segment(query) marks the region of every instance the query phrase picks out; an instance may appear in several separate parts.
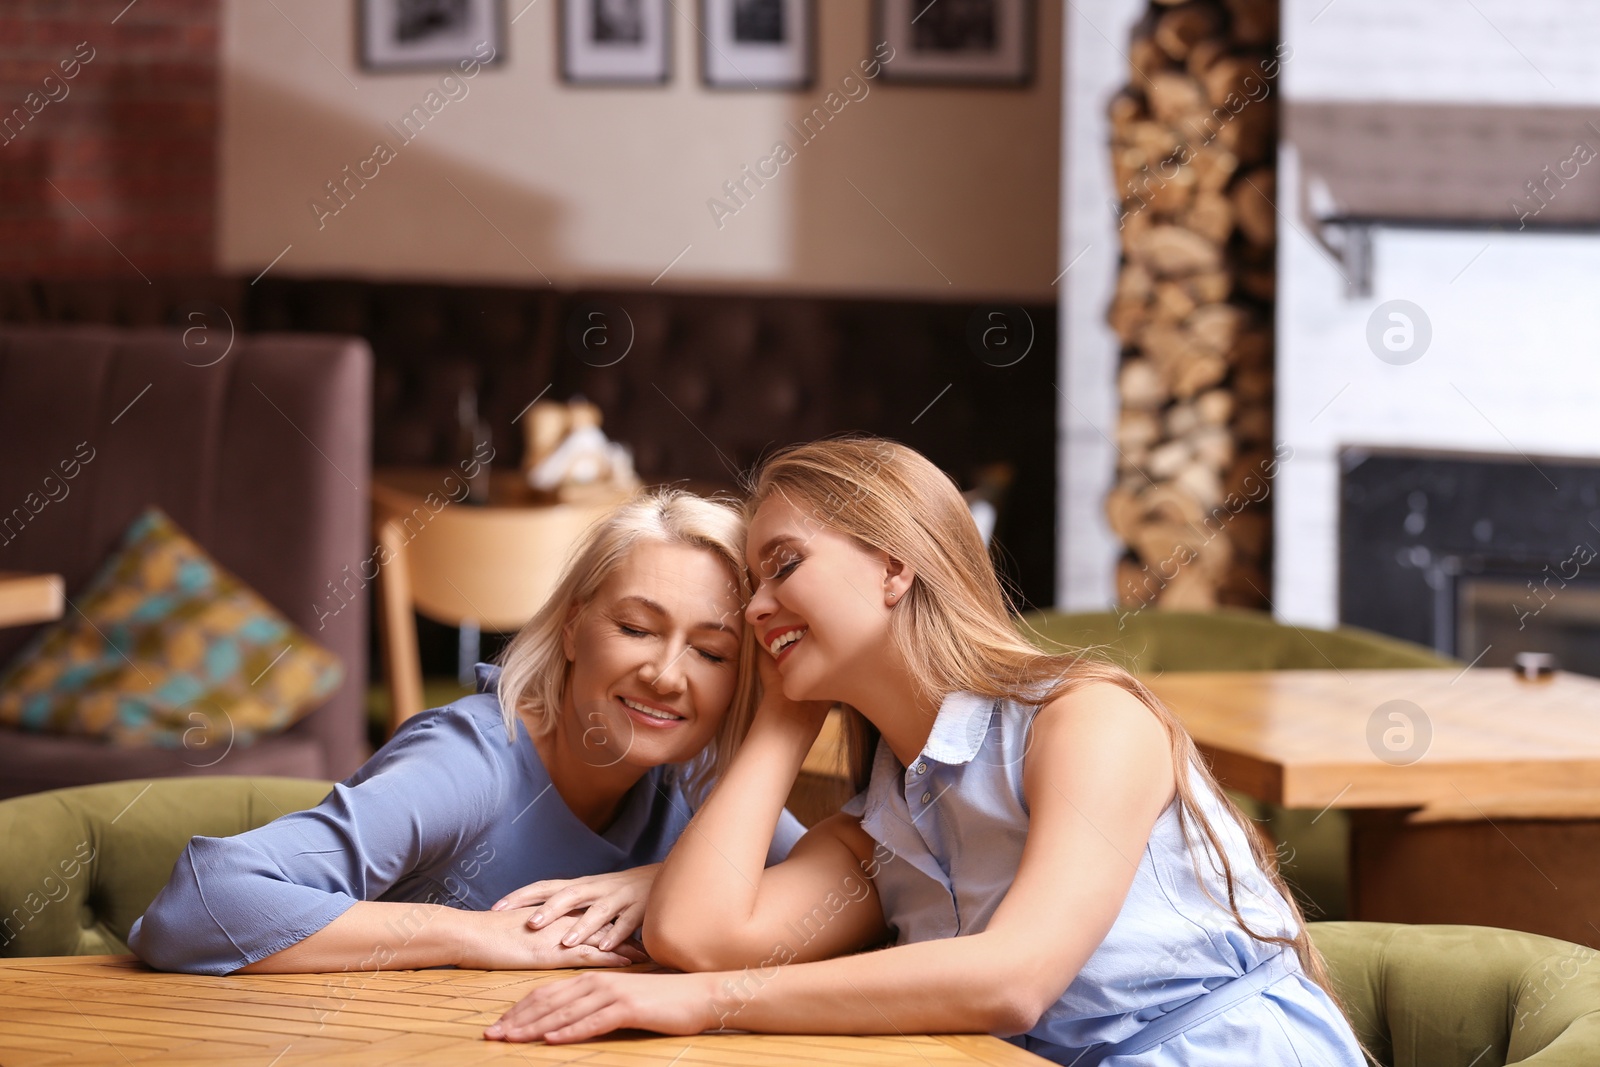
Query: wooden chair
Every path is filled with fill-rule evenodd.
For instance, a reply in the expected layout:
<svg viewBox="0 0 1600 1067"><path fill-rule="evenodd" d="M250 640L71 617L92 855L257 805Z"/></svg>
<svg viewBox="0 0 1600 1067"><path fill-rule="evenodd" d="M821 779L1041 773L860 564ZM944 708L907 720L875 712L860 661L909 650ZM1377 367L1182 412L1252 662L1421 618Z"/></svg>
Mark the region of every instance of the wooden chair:
<svg viewBox="0 0 1600 1067"><path fill-rule="evenodd" d="M500 632L519 629L543 604L555 586L571 548L585 529L616 506L617 498L581 504L537 504L516 472L495 472L488 506L473 506L451 500L465 495L459 477L446 469L377 471L372 490L374 532L380 551L377 581L379 632L391 708L390 734L408 717L424 710L423 680L413 611L449 626L469 625Z"/></svg>

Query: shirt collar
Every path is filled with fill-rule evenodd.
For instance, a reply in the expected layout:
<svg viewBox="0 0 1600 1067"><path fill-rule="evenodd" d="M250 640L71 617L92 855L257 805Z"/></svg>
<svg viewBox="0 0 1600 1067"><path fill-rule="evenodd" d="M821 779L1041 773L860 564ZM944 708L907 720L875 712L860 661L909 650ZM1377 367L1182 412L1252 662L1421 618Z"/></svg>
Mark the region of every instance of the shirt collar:
<svg viewBox="0 0 1600 1067"><path fill-rule="evenodd" d="M479 662L475 665L474 670L477 692L482 693L496 693L501 672L501 668L497 665Z"/></svg>
<svg viewBox="0 0 1600 1067"><path fill-rule="evenodd" d="M983 696L958 690L945 696L920 757L951 765L965 764L975 758L982 747L989 732L991 718L999 702L997 698Z"/></svg>

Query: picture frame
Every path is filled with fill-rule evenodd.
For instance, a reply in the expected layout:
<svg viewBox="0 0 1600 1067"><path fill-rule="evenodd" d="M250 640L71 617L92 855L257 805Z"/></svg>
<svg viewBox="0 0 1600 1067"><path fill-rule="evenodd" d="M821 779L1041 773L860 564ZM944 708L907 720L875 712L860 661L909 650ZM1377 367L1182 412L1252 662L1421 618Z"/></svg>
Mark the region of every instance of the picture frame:
<svg viewBox="0 0 1600 1067"><path fill-rule="evenodd" d="M1036 43L1035 0L874 0L874 40L888 44L892 58L883 63L883 81L906 84L982 86L1025 89L1032 81Z"/></svg>
<svg viewBox="0 0 1600 1067"><path fill-rule="evenodd" d="M671 12L668 0L560 0L558 23L559 66L562 80L570 85L601 86L641 86L666 84L671 79L672 57Z"/></svg>
<svg viewBox="0 0 1600 1067"><path fill-rule="evenodd" d="M503 60L506 31L504 0L359 0L357 35L360 68L375 73L456 68L466 62L494 65Z"/></svg>
<svg viewBox="0 0 1600 1067"><path fill-rule="evenodd" d="M706 87L731 90L752 89L803 90L810 87L814 80L816 28L815 0L700 0L701 54L701 78Z"/></svg>

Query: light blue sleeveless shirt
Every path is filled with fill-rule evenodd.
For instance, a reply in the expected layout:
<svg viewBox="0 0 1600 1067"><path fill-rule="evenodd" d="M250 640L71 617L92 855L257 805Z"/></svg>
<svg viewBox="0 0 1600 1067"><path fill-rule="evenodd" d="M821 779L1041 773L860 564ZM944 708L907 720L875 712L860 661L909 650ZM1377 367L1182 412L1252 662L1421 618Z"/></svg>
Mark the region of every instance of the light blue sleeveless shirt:
<svg viewBox="0 0 1600 1067"><path fill-rule="evenodd" d="M1211 898L1201 887L1174 800L1157 819L1122 909L1108 934L1061 997L1027 1033L1008 1040L1057 1063L1098 1062L1109 1042L1137 1046L1145 1026L1249 971L1264 987L1217 1013L1197 1012L1198 1021L1147 1050L1104 1058L1103 1067L1191 1067L1238 1064L1362 1067L1363 1060L1351 1029L1329 996L1302 973L1293 949L1251 939L1220 902L1228 899L1219 864L1199 849L1200 830L1188 827ZM1037 706L957 692L946 696L920 757L905 768L883 742L878 745L868 789L843 807L894 858L881 865L875 880L887 921L902 944L983 931L1016 876L1030 823L1021 781ZM1235 876L1239 909L1254 931L1291 936L1296 929L1286 903L1253 859L1245 834L1193 767L1192 790L1221 839Z"/></svg>

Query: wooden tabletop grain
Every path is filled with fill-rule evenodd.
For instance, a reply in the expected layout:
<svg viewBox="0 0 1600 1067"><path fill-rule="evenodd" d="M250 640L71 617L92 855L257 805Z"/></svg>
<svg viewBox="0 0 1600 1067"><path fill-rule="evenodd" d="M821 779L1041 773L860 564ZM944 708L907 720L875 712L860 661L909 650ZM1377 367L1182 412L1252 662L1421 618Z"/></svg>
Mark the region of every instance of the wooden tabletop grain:
<svg viewBox="0 0 1600 1067"><path fill-rule="evenodd" d="M248 1063L269 1067L350 1067L398 1064L573 1063L610 1067L732 1067L749 1064L771 1067L804 1064L884 1065L910 1067L1033 1067L1046 1061L986 1034L880 1037L713 1034L684 1037L632 1036L563 1046L517 1045L482 1040L482 1029L531 988L573 973L437 970L321 975L254 975L217 978L153 972L129 955L0 959L0 1063L12 1067L64 1064Z"/></svg>
<svg viewBox="0 0 1600 1067"><path fill-rule="evenodd" d="M1508 669L1459 670L1316 670L1228 672L1174 672L1142 679L1183 721L1225 785L1261 799L1296 808L1422 808L1470 817L1517 811L1584 817L1600 810L1600 680L1565 672L1543 681L1524 681Z"/></svg>

